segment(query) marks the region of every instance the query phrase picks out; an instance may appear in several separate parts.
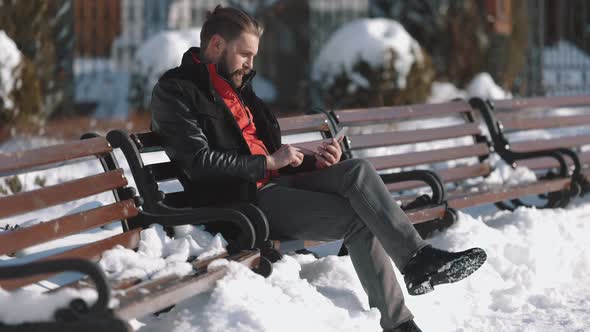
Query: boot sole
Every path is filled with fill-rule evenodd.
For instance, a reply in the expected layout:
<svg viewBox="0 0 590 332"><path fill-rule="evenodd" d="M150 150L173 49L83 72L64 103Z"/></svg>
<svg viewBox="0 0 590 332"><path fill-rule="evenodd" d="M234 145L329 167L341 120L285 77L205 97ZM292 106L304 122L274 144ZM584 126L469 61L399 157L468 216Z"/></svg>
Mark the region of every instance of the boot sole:
<svg viewBox="0 0 590 332"><path fill-rule="evenodd" d="M434 287L441 284L452 283L459 281L469 276L481 267L486 260L487 256L484 250L477 248L467 254L457 258L444 265L436 272L429 274L423 279L408 283L408 287L407 288L410 295L420 295L428 293L434 290Z"/></svg>

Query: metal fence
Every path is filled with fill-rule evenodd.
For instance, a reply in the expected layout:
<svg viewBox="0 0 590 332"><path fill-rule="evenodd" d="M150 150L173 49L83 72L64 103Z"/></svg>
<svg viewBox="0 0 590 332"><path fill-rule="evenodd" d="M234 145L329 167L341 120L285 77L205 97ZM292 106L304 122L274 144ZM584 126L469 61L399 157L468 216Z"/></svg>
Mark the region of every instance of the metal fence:
<svg viewBox="0 0 590 332"><path fill-rule="evenodd" d="M577 95L590 93L590 3L585 0L571 0L567 1L551 0L529 0L530 25L527 75L528 95Z"/></svg>
<svg viewBox="0 0 590 332"><path fill-rule="evenodd" d="M146 39L163 30L184 28L201 25L206 11L212 9L216 4L237 5L254 12L257 17L265 17L269 26L258 62L260 73L275 84L281 109L297 109L317 103L316 89L309 80L312 63L329 36L343 24L361 17L394 15L386 13L375 14L385 4L393 7L405 3L400 0L286 0L274 1L238 0L107 0L99 2L80 0L71 0L74 8L74 26L76 33L76 57L74 63L76 100L77 104L91 104L104 116L125 115L130 106L128 102L132 93L129 89L134 54ZM525 87L518 90L525 95L560 95L590 93L590 2L583 0L528 0L528 46L525 51L527 60L519 82ZM431 4L441 5L446 0L429 0ZM118 100L114 103L105 103L109 96ZM283 12L278 11L276 4L282 4ZM121 111L110 112L119 107Z"/></svg>

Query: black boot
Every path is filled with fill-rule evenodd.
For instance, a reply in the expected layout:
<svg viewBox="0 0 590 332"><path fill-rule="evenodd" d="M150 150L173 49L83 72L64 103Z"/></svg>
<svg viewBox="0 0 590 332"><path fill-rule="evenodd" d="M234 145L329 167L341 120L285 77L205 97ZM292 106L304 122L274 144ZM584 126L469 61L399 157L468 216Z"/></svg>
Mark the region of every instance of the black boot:
<svg viewBox="0 0 590 332"><path fill-rule="evenodd" d="M392 329L388 329L383 331L384 332L423 332L418 327L413 320L404 323Z"/></svg>
<svg viewBox="0 0 590 332"><path fill-rule="evenodd" d="M402 272L407 289L410 295L419 295L427 293L434 290L434 286L441 284L456 282L465 278L470 275L483 265L487 257L485 251L480 248L473 248L465 251L454 253L435 248L431 246L426 246L419 251L410 261L406 266Z"/></svg>

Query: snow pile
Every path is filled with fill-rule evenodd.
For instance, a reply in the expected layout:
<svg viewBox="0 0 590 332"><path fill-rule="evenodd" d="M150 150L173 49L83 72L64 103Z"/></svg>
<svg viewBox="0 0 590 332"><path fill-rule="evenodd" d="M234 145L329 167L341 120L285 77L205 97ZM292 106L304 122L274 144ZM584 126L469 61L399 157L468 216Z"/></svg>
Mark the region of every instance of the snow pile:
<svg viewBox="0 0 590 332"><path fill-rule="evenodd" d="M111 279L121 280L130 278L149 279L155 279L170 275L184 276L192 272L192 265L186 261L192 256L199 260L210 258L225 253L227 244L220 233L214 236L204 231L202 227L188 225L175 227L176 238L169 238L161 225L152 225L151 227L141 232L141 240L137 251L130 250L119 245L103 254L100 265Z"/></svg>
<svg viewBox="0 0 590 332"><path fill-rule="evenodd" d="M317 81L321 81L324 86L330 85L334 77L344 71L360 86L367 87L368 83L365 78L353 73L353 66L359 59L363 59L375 68L383 66L387 59L387 55L390 50L394 50L397 56L395 63L395 69L398 74L397 86L403 89L406 85L406 78L413 64L422 61L422 53L419 45L397 21L383 18L363 19L354 21L343 26L333 33L328 41L320 52L313 65L312 78Z"/></svg>
<svg viewBox="0 0 590 332"><path fill-rule="evenodd" d="M349 259L332 256L318 261L310 255L299 256L285 256L281 261L274 264L273 274L267 279L255 274L240 264L232 263L227 264L228 272L213 290L189 300L175 307L172 312L157 319L151 318L141 322L148 324L139 331L239 331L243 332L270 331L379 331L379 313L377 309L367 310L367 300L360 295L363 291Z"/></svg>
<svg viewBox="0 0 590 332"><path fill-rule="evenodd" d="M145 84L145 91L148 97L151 95L151 91L159 78L164 72L180 65L183 53L187 51L190 47L200 46L200 28L192 28L183 30L165 31L158 33L144 43L138 50L135 55L134 71L135 73L146 77Z"/></svg>
<svg viewBox="0 0 590 332"><path fill-rule="evenodd" d="M78 298L82 299L89 305L95 302L97 298L97 292L93 289L79 289L65 288L57 292L50 294L26 291L7 292L0 288L0 301L3 305L0 306L0 322L12 325L20 324L25 322L42 321L54 321L53 316L56 310L67 307L71 301Z"/></svg>
<svg viewBox="0 0 590 332"><path fill-rule="evenodd" d="M9 38L3 30L0 30L0 108L12 109L14 107L14 103L9 97L16 84L16 78L19 74L15 71L17 67L21 62L22 55L21 54L13 40Z"/></svg>
<svg viewBox="0 0 590 332"><path fill-rule="evenodd" d="M466 90L468 95L472 97L479 97L485 99L507 99L512 97L511 94L505 91L495 83L493 79L490 74L486 73L480 73L475 76L467 86Z"/></svg>
<svg viewBox="0 0 590 332"><path fill-rule="evenodd" d="M487 184L491 187L496 187L498 188L507 186L507 187L531 183L536 182L537 180L536 174L531 170L525 167L519 166L513 169L511 166L504 163L497 163L494 169L484 181Z"/></svg>
<svg viewBox="0 0 590 332"><path fill-rule="evenodd" d="M450 101L457 98L462 99L468 99L467 92L458 88L453 84L449 82L438 82L436 81L432 83L431 90L431 95L427 99L426 103L442 103Z"/></svg>
<svg viewBox="0 0 590 332"><path fill-rule="evenodd" d="M485 99L512 99L512 94L504 90L496 84L490 74L484 72L476 75L467 85L466 89L462 90L458 88L453 84L448 82L433 82L431 89L431 95L427 98L427 103L441 103L450 101L457 98L466 99L473 97L479 97Z"/></svg>
<svg viewBox="0 0 590 332"><path fill-rule="evenodd" d="M581 206L567 210L540 210L521 208L514 213L499 212L487 218L474 217L461 213L457 224L430 240L434 246L456 251L475 246L482 247L488 253L488 261L482 268L469 278L453 285L438 286L434 292L413 298L404 291L406 302L423 331L582 331L590 328L590 312L584 309L590 305L590 288L587 277L590 272L590 224L586 216L590 211L590 203ZM316 259L310 255L287 256L274 265L275 270L269 279L263 279L240 265L229 263L229 273L211 291L200 295L177 306L169 313L158 318L148 317L140 321L146 324L140 331L296 331L379 331L379 312L369 308L366 297L349 258L332 256ZM403 279L396 270L399 281Z"/></svg>

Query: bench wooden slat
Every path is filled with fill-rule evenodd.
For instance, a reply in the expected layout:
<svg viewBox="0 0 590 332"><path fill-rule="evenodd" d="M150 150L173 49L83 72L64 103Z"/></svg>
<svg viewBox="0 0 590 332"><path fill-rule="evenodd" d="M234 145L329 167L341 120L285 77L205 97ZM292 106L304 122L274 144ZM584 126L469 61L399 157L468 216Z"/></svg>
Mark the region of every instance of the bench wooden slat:
<svg viewBox="0 0 590 332"><path fill-rule="evenodd" d="M437 206L435 207L427 208L415 210L406 211L407 215L413 224L416 224L433 220L438 218L442 218L445 214L446 210L446 206Z"/></svg>
<svg viewBox="0 0 590 332"><path fill-rule="evenodd" d="M111 283L111 290L118 290L127 291L132 290L140 288L144 285L141 283L145 281L139 278L126 278L128 279L119 280ZM190 262L194 269L198 271L199 270L204 269L213 261L219 259L228 259L229 254L225 251L224 253L213 256L207 259L197 260ZM82 279L60 287L65 287L82 288L86 280Z"/></svg>
<svg viewBox="0 0 590 332"><path fill-rule="evenodd" d="M135 287L131 290L127 290L124 297L117 296L115 297L119 302L119 306L115 310L116 315L122 319L127 320L146 315L170 306L210 289L215 285L216 281L222 278L226 273L226 267L220 267L219 269L207 272L205 269L199 271L194 275L190 275L180 278L174 277L167 277L143 283ZM260 255L256 250L229 256L228 259L242 263L250 268L254 266L260 257Z"/></svg>
<svg viewBox="0 0 590 332"><path fill-rule="evenodd" d="M21 172L42 166L59 166L60 163L70 162L75 159L108 153L113 150L104 137L97 137L90 139L70 142L54 146L45 147L23 151L4 153L0 152L0 177L9 173L14 173Z"/></svg>
<svg viewBox="0 0 590 332"><path fill-rule="evenodd" d="M515 110L531 108L540 108L578 106L590 105L590 96L561 96L541 97L521 99L493 100L496 109L508 109Z"/></svg>
<svg viewBox="0 0 590 332"><path fill-rule="evenodd" d="M471 107L466 101L457 101L448 103L434 104L424 104L403 106L353 109L335 111L341 125L343 126L371 124L393 121L398 121L412 119L424 118L436 116L438 117L443 116L471 112Z"/></svg>
<svg viewBox="0 0 590 332"><path fill-rule="evenodd" d="M445 183L454 182L466 179L474 178L480 176L487 176L491 171L490 165L487 163L479 163L474 165L464 166L440 170L436 170L437 173ZM407 182L392 183L386 184L387 188L392 192L407 190L426 186L425 182L417 181L405 181Z"/></svg>
<svg viewBox="0 0 590 332"><path fill-rule="evenodd" d="M470 157L483 156L489 154L488 144L482 143L466 146L441 149L416 152L394 155L365 158L368 160L374 165L377 170L418 165Z"/></svg>
<svg viewBox="0 0 590 332"><path fill-rule="evenodd" d="M127 200L108 205L66 216L49 221L40 223L29 227L18 229L14 231L0 233L0 255L10 254L22 249L35 245L43 243L104 225L117 220L124 219L137 215L138 211L134 204L133 200Z"/></svg>
<svg viewBox="0 0 590 332"><path fill-rule="evenodd" d="M520 141L511 143L512 150L519 152L533 151L548 150L559 148L568 148L586 145L590 143L590 135L581 135L577 136L570 136L557 138L547 139L546 140L542 139L531 141Z"/></svg>
<svg viewBox="0 0 590 332"><path fill-rule="evenodd" d="M375 148L376 147L398 145L433 141L438 140L456 138L471 135L480 134L479 124L473 123L435 128L393 132L377 133L358 135L352 135L348 136L352 149Z"/></svg>
<svg viewBox="0 0 590 332"><path fill-rule="evenodd" d="M553 116L545 116L541 118L521 117L517 117L511 114L505 114L499 113L496 118L501 122L505 129L527 130L538 129L559 128L577 126L581 126L590 124L590 115Z"/></svg>
<svg viewBox="0 0 590 332"><path fill-rule="evenodd" d="M322 131L326 132L330 131L327 117L323 114L316 114L312 115L306 115L291 117L279 118L278 120L282 135L287 135L308 132L313 132Z"/></svg>
<svg viewBox="0 0 590 332"><path fill-rule="evenodd" d="M517 166L527 167L527 168L535 170L542 169L555 168L560 166L558 162L554 158L544 157L542 158L538 158L519 161L517 162ZM578 155L582 164L590 164L590 150L582 153L578 153ZM570 166L573 165L573 161L569 158L565 158Z"/></svg>
<svg viewBox="0 0 590 332"><path fill-rule="evenodd" d="M461 209L481 204L492 203L538 194L557 191L568 188L571 182L571 179L567 178L566 179L546 180L538 181L533 183L516 186L501 188L503 189L480 192L471 192L467 194L463 193L462 194L450 193L448 203L449 207L457 209Z"/></svg>
<svg viewBox="0 0 590 332"><path fill-rule="evenodd" d="M0 218L3 218L44 208L68 202L121 187L127 185L127 181L123 174L123 169L116 170L87 177L70 181L47 187L30 191L18 193L14 195L0 198Z"/></svg>
<svg viewBox="0 0 590 332"><path fill-rule="evenodd" d="M65 258L78 258L87 259L93 261L97 261L100 259L103 252L112 248L118 244L130 249L135 249L139 245L141 228L137 228L129 231L88 244L84 245L80 247L41 259L44 261ZM49 278L56 274L50 273L48 274L37 275L25 278L5 280L0 280L0 287L9 291Z"/></svg>

